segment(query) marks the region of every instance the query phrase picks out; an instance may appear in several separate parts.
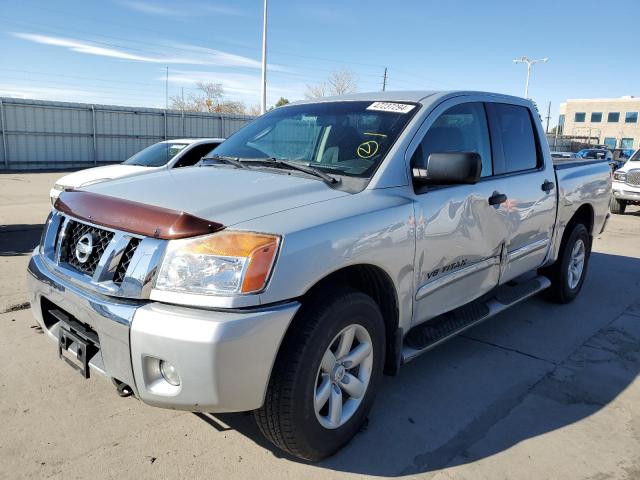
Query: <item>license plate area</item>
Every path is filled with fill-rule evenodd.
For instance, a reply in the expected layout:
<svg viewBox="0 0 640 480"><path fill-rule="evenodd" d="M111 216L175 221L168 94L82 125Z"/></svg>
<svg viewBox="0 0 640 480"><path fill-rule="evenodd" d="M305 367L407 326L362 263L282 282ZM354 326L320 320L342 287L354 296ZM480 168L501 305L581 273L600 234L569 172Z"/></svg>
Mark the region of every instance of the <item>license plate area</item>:
<svg viewBox="0 0 640 480"><path fill-rule="evenodd" d="M99 350L99 343L97 333L76 320L66 313L58 309L51 309L48 313L58 321L58 356L62 359L70 366L85 378L90 378L90 371L89 362Z"/></svg>

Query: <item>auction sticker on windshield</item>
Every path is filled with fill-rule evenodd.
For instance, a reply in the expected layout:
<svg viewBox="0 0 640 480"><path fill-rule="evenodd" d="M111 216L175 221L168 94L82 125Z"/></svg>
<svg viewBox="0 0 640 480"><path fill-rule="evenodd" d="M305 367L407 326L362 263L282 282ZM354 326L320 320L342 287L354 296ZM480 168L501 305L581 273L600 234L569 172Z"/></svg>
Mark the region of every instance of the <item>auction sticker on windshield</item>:
<svg viewBox="0 0 640 480"><path fill-rule="evenodd" d="M366 110L384 111L388 112L401 113L407 113L411 111L415 106L415 105L404 104L400 103L386 102L373 102Z"/></svg>

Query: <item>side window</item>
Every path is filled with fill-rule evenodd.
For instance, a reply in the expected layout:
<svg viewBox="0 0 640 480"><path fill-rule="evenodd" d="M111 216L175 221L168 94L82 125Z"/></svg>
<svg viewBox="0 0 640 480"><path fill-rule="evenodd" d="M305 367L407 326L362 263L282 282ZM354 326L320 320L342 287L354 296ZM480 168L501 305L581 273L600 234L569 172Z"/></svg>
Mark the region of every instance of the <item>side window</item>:
<svg viewBox="0 0 640 480"><path fill-rule="evenodd" d="M529 109L521 106L507 104L495 103L490 105L494 113L496 126L492 124L492 129L497 128L500 133L503 157L502 161L496 162L495 169L495 174L501 174L533 169L538 166L538 159L536 139Z"/></svg>
<svg viewBox="0 0 640 480"><path fill-rule="evenodd" d="M217 146L216 144L207 143L193 147L182 156L174 166L174 168L186 167L187 166L192 166L201 160L202 157L207 155L211 150Z"/></svg>
<svg viewBox="0 0 640 480"><path fill-rule="evenodd" d="M482 103L464 103L453 107L445 111L434 123L429 129L413 156L412 161L412 166L425 168L430 154L435 153L460 152L474 152L480 154L482 161L482 169L481 176L490 176L492 172L492 163L490 142L487 123L486 114Z"/></svg>

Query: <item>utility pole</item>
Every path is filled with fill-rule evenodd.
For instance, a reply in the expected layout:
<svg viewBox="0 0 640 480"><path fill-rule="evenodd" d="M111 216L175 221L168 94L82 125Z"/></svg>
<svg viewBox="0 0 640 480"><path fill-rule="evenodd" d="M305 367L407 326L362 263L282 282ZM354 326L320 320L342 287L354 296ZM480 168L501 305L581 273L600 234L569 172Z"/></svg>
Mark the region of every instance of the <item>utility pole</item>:
<svg viewBox="0 0 640 480"><path fill-rule="evenodd" d="M517 58L512 61L515 63L527 63L527 74L525 86L525 92L524 97L528 99L529 98L528 94L530 77L531 73L532 66L537 63L546 63L548 60L548 58L538 59L530 59L529 57L523 56L524 57Z"/></svg>
<svg viewBox="0 0 640 480"><path fill-rule="evenodd" d="M546 126L545 133L549 134L549 127L551 108L551 102L549 101L548 105L548 109L546 119Z"/></svg>
<svg viewBox="0 0 640 480"><path fill-rule="evenodd" d="M267 61L266 59L267 55L267 0L264 0L263 21L263 27L262 50L262 79L261 102L261 114L264 114L266 110L266 85L267 81L266 77Z"/></svg>
<svg viewBox="0 0 640 480"><path fill-rule="evenodd" d="M386 89L387 81L387 67L385 67L384 70L383 80L382 89L383 93Z"/></svg>

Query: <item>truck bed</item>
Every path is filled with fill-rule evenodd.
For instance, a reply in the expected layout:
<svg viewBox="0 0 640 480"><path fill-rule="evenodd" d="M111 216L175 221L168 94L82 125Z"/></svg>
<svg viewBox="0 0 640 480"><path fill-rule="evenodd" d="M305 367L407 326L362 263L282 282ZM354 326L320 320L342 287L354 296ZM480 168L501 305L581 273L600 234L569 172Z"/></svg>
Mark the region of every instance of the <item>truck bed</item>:
<svg viewBox="0 0 640 480"><path fill-rule="evenodd" d="M593 164L606 163L608 164L608 161L604 159L587 159L577 158L569 159L553 158L553 165L556 170L578 167L579 166L585 166Z"/></svg>

